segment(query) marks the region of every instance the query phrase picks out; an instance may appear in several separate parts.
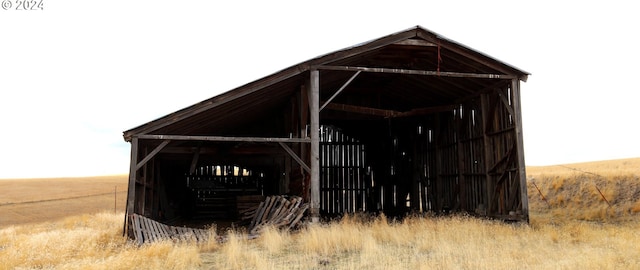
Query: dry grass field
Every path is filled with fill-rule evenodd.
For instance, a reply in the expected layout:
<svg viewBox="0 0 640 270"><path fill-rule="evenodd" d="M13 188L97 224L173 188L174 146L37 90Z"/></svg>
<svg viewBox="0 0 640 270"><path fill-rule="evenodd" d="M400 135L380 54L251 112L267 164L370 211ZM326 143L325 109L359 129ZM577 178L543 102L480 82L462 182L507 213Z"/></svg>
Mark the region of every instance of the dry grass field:
<svg viewBox="0 0 640 270"><path fill-rule="evenodd" d="M564 220L569 219L604 222L618 222L626 220L636 220L640 210L640 158L627 159L540 167L527 167L530 212L539 220L543 219L548 222L555 220Z"/></svg>
<svg viewBox="0 0 640 270"><path fill-rule="evenodd" d="M20 179L0 179L0 228L9 225L13 225L53 220L68 216L81 214L96 213L109 210L115 212L114 207L118 211L124 211L127 191L127 176L123 175L109 176L73 178Z"/></svg>
<svg viewBox="0 0 640 270"><path fill-rule="evenodd" d="M95 193L79 191L68 197L63 196L49 199L20 199L16 195L0 194L0 217L4 217L7 209L15 207L15 202L27 202L23 211L35 211L47 202L59 206L46 215L31 215L25 220L16 219L14 224L0 224L0 269L302 269L590 269L640 269L640 249L637 244L640 240L640 159L624 160L528 168L528 186L531 217L530 224L510 224L461 216L438 217L428 216L416 216L401 221L370 217L352 216L330 223L307 226L296 232L283 232L267 229L259 239L245 240L241 231L223 231L230 237L226 243L220 244L214 241L199 244L166 242L135 246L122 237L123 212L113 213L113 193L110 203L101 203L100 196L82 197ZM94 207L77 208L73 216L61 209L71 207L71 201L96 198ZM49 181L39 191L46 190L53 185ZM23 190L28 195L36 191ZM123 176L120 181L125 184L127 180ZM102 212L94 213L101 207Z"/></svg>

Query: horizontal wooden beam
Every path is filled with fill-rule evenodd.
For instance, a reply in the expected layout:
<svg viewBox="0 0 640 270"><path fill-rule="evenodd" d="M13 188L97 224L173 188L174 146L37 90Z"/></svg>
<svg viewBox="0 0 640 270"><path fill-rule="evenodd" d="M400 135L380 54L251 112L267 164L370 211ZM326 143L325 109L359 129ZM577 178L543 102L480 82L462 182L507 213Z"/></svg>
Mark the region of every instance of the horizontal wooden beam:
<svg viewBox="0 0 640 270"><path fill-rule="evenodd" d="M374 73L389 73L400 74L419 75L432 76L445 77L468 78L499 79L517 79L518 77L513 75L497 74L474 73L452 72L421 70L400 69L386 68L359 67L357 66L335 66L324 65L320 66L314 66L313 69L324 70L349 71L358 71Z"/></svg>
<svg viewBox="0 0 640 270"><path fill-rule="evenodd" d="M188 141L206 141L229 142L271 142L276 143L280 142L287 143L310 143L310 139L306 138L288 138L266 137L240 137L218 136L200 136L178 135L155 135L147 134L145 135L137 135L133 136L139 139L154 140L165 140Z"/></svg>
<svg viewBox="0 0 640 270"><path fill-rule="evenodd" d="M461 105L457 104L447 105L413 109L405 112L367 107L336 103L332 103L325 106L329 109L333 110L349 112L392 118L408 117L412 116L425 115L441 112L452 110L459 107Z"/></svg>
<svg viewBox="0 0 640 270"><path fill-rule="evenodd" d="M413 109L409 111L400 113L396 115L392 116L395 117L405 117L421 115L425 115L442 112L448 111L452 111L454 109L459 108L460 104L453 104L451 105L436 106L432 107L422 108Z"/></svg>
<svg viewBox="0 0 640 270"><path fill-rule="evenodd" d="M326 107L327 109L340 111L351 112L369 115L388 117L401 113L397 111L381 109L367 107L335 103L329 103Z"/></svg>
<svg viewBox="0 0 640 270"><path fill-rule="evenodd" d="M401 45L414 46L433 47L437 47L437 44L432 43L425 40L419 39L408 39L404 40L394 43L394 45Z"/></svg>

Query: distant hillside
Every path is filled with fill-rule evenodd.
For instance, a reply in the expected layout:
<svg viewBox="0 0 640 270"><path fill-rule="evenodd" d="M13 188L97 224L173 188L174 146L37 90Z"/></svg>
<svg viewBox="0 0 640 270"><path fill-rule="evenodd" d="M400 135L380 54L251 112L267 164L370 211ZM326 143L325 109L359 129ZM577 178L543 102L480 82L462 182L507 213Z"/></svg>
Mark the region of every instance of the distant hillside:
<svg viewBox="0 0 640 270"><path fill-rule="evenodd" d="M549 174L559 175L576 174L574 173L582 172L593 173L605 176L629 174L633 174L640 175L640 158L632 158L628 159L609 160L578 163L564 164L545 166L527 166L527 173L528 177L535 177L544 174L551 175Z"/></svg>
<svg viewBox="0 0 640 270"><path fill-rule="evenodd" d="M544 219L578 219L613 222L635 217L640 215L640 158L613 160L568 164L549 166L527 167L529 207L531 214Z"/></svg>

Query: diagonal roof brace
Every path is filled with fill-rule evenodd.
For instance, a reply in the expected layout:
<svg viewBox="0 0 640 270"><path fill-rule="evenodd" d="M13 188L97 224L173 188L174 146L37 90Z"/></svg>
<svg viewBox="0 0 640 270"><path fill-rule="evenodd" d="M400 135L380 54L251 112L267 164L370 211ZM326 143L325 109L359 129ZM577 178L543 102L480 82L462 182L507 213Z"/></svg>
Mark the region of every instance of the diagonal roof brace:
<svg viewBox="0 0 640 270"><path fill-rule="evenodd" d="M361 70L358 70L342 87L338 90L320 107L319 111L321 111L338 95L362 72Z"/></svg>
<svg viewBox="0 0 640 270"><path fill-rule="evenodd" d="M170 140L165 140L159 145L142 160L136 164L136 171L146 164L146 163L158 153L166 146L172 141Z"/></svg>
<svg viewBox="0 0 640 270"><path fill-rule="evenodd" d="M297 162L298 162L300 166L302 166L307 173L311 173L311 169L290 147L281 142L279 142L280 146Z"/></svg>

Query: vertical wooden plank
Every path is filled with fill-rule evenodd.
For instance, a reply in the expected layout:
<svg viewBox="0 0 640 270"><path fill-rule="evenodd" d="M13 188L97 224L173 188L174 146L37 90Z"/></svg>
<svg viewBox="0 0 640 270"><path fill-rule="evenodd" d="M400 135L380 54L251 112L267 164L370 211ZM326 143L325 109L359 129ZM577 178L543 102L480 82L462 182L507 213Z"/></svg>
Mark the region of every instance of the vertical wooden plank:
<svg viewBox="0 0 640 270"><path fill-rule="evenodd" d="M483 138L484 172L486 191L486 195L484 199L484 205L486 210L486 214L488 215L492 214L492 209L494 209L494 202L493 202L495 186L493 177L490 175L489 171L493 163L492 154L491 156L492 147L490 143L489 134L489 127L490 117L494 112L493 108L490 108L489 98L489 94L481 94L481 100L482 120L481 118Z"/></svg>
<svg viewBox="0 0 640 270"><path fill-rule="evenodd" d="M143 238L141 230L140 222L137 215L133 214L129 216L129 219L131 223L131 226L133 226L132 231L133 235L132 236L138 243L139 245L143 244Z"/></svg>
<svg viewBox="0 0 640 270"><path fill-rule="evenodd" d="M146 210L146 203L148 199L147 196L148 183L147 170L147 166L148 162L146 162L143 166L138 169L140 171L141 177L142 186L141 191L142 195L140 199L141 199L141 207L139 210L141 215L144 216L148 216L148 214ZM147 147L144 147L142 151L145 158L149 155Z"/></svg>
<svg viewBox="0 0 640 270"><path fill-rule="evenodd" d="M414 146L409 150L411 150L412 160L413 160L411 168L412 172L411 171L412 180L410 192L410 202L411 210L421 211L422 209L421 192L420 194L421 187L420 183L422 178L421 175L422 169L424 165L424 160L420 157L424 150L422 144L423 136L417 131L418 127L413 131L414 133L412 142Z"/></svg>
<svg viewBox="0 0 640 270"><path fill-rule="evenodd" d="M522 205L522 212L527 222L529 222L528 203L527 189L526 178L526 170L524 156L523 134L522 127L521 97L520 92L520 83L519 79L513 79L512 82L513 106L515 114L514 118L515 124L516 140L518 167L518 174L520 186L520 194Z"/></svg>
<svg viewBox="0 0 640 270"><path fill-rule="evenodd" d="M320 170L319 161L319 70L310 70L310 77L309 98L310 118L311 147L310 156L311 171L310 180L310 213L312 222L316 223L319 222L319 168Z"/></svg>
<svg viewBox="0 0 640 270"><path fill-rule="evenodd" d="M337 156L336 151L335 140L335 135L333 129L327 129L329 135L331 139L332 144L329 144L330 160L329 159L330 165L330 173L329 186L330 194L329 192L330 208L330 213L336 213L336 209L338 208L337 203L337 194L336 187L337 183L338 171L337 173L338 168L337 164L338 160L338 154Z"/></svg>
<svg viewBox="0 0 640 270"><path fill-rule="evenodd" d="M127 216L134 214L135 189L136 174L137 170L136 169L138 153L138 146L139 142L137 137L134 136L131 141L130 169L129 176L129 181L127 197L127 203L125 217L125 222L123 231L123 235L127 232L128 224L129 226Z"/></svg>
<svg viewBox="0 0 640 270"><path fill-rule="evenodd" d="M344 213L347 208L348 197L345 191L348 187L347 184L346 169L347 159L346 155L347 151L346 150L346 146L343 133L339 132L339 138L340 163L339 174L340 172L339 179L338 190L340 205L339 203L338 213Z"/></svg>
<svg viewBox="0 0 640 270"><path fill-rule="evenodd" d="M309 87L306 85L302 85L300 89L299 101L300 105L299 109L300 131L299 138L305 138L308 136L307 131L307 126L309 123L309 115L310 111L309 106L309 96L308 98ZM310 202L309 190L308 175L306 171L301 170L302 176L302 196L305 202ZM310 158L309 151L310 145L306 143L299 144L300 148L300 156L306 164L310 164Z"/></svg>
<svg viewBox="0 0 640 270"><path fill-rule="evenodd" d="M280 194L286 194L291 192L290 189L290 185L291 181L290 177L292 169L292 165L291 167L292 162L292 158L289 156L285 156L284 160L285 166L284 186L283 189L280 190L285 191Z"/></svg>
<svg viewBox="0 0 640 270"><path fill-rule="evenodd" d="M328 208L327 205L328 200L326 196L327 194L327 185L328 167L327 157L326 131L323 130L321 133L320 142L321 142L320 147L320 156L321 160L320 165L321 169L320 178L320 211L326 212Z"/></svg>
<svg viewBox="0 0 640 270"><path fill-rule="evenodd" d="M355 157L356 150L356 146L355 141L352 137L350 140L350 165L349 172L351 189L350 193L351 195L350 200L351 208L351 212L354 213L357 211L356 198L357 182L356 177L355 177L357 172L356 169L356 155Z"/></svg>
<svg viewBox="0 0 640 270"><path fill-rule="evenodd" d="M352 163L353 159L352 154L352 145L349 139L347 139L346 150L347 167L345 169L345 174L347 181L346 180L347 188L347 203L346 207L350 213L356 212L354 210L353 189L354 191L353 180L353 170Z"/></svg>
<svg viewBox="0 0 640 270"><path fill-rule="evenodd" d="M442 148L441 144L443 141L442 137L441 124L441 114L437 114L435 118L435 125L436 127L433 134L434 138L433 139L435 147L434 146L435 172L435 189L436 191L433 200L435 203L434 207L436 211L443 211L444 193L444 180L442 174L446 172L442 163L445 158L445 152Z"/></svg>
<svg viewBox="0 0 640 270"><path fill-rule="evenodd" d="M458 194L460 206L460 209L464 211L469 211L468 206L467 182L465 177L466 169L465 171L466 155L468 154L465 150L465 143L463 143L463 139L468 139L464 136L468 133L465 129L468 118L467 106L463 106L465 111L459 109L460 116L456 116L454 123L454 127L456 130L456 135L457 165L456 163L458 174Z"/></svg>
<svg viewBox="0 0 640 270"><path fill-rule="evenodd" d="M154 159L149 162L148 167L149 165L149 169L148 171L149 177L152 181L152 197L151 206L152 216L153 218L160 217L160 204L159 206L160 198L160 182L158 178L156 177L155 172L155 159Z"/></svg>

